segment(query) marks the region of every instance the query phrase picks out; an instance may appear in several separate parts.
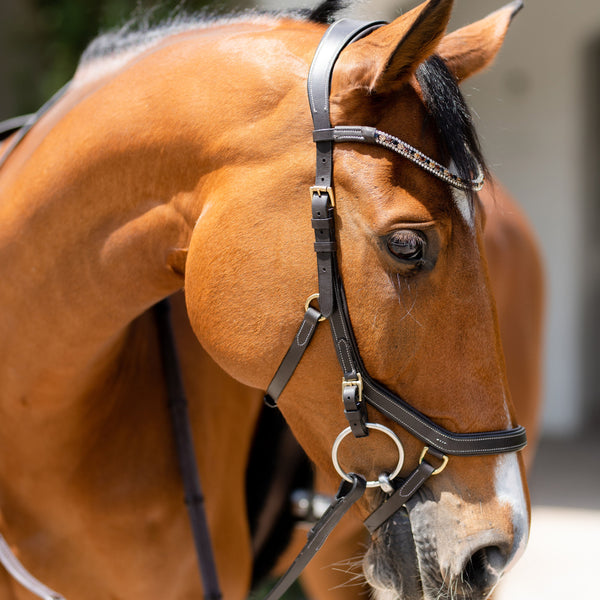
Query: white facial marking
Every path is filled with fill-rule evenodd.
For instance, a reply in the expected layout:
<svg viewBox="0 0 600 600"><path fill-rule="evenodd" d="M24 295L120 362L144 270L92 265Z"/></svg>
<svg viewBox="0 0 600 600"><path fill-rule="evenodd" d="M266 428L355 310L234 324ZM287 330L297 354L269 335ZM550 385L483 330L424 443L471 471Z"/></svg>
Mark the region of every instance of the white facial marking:
<svg viewBox="0 0 600 600"><path fill-rule="evenodd" d="M516 453L507 453L498 456L496 460L495 477L495 484L496 496L500 502L508 504L512 509L512 519L514 535L514 545L509 561L509 565L515 562L524 550L528 539L529 521L527 505L518 459Z"/></svg>
<svg viewBox="0 0 600 600"><path fill-rule="evenodd" d="M455 188L451 187L451 192L455 203L461 215L466 223L473 229L475 224L474 220L474 216L471 204L468 197L466 193L462 191Z"/></svg>

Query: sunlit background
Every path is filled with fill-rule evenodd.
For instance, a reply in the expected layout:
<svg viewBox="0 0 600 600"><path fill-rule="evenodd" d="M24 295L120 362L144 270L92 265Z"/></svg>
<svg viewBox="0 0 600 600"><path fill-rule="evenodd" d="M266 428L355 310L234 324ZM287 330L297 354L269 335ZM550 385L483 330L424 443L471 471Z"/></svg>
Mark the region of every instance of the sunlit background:
<svg viewBox="0 0 600 600"><path fill-rule="evenodd" d="M492 69L464 83L463 91L472 107L490 165L498 177L524 207L539 238L546 265L548 295L543 426L543 439L531 480L534 521L530 547L513 578L509 578L500 597L513 600L564 597L594 597L594 586L589 581L597 548L583 546L600 538L600 323L597 312L600 301L600 77L600 3L596 0L526 0L525 8L514 21L501 54ZM0 120L34 110L72 75L80 52L98 31L121 25L133 14L144 13L153 5L133 0L0 0ZM418 2L375 0L358 3L346 13L356 17L391 19ZM456 0L451 29L467 24L502 6L502 0ZM262 6L271 9L312 5L291 0L263 0ZM200 10L204 3L190 1L183 5L190 10ZM251 4L219 2L220 10ZM169 7L154 10L156 20L169 14Z"/></svg>

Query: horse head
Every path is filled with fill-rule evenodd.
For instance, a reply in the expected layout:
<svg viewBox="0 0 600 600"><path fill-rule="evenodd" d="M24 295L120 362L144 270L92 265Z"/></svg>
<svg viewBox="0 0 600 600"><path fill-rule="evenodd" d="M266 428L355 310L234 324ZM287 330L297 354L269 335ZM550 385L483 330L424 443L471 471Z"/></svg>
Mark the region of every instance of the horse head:
<svg viewBox="0 0 600 600"><path fill-rule="evenodd" d="M508 430L515 424L483 244L485 213L476 193L460 191L386 146L347 142L335 146L333 180L337 265L358 350L369 375L437 425L458 434ZM261 84L233 112L222 116L223 127L213 141L216 165L204 186L202 209L193 233L185 267L186 297L192 325L203 346L227 372L249 386L265 389L293 336L306 299L318 288L307 190L314 175L314 148L306 92L306 72L324 28L317 25L302 27L286 22L263 35L279 48L277 64L266 66L261 48L231 86L242 86L259 71ZM519 3L514 3L476 23L445 36L452 1L431 0L345 47L334 67L329 98L332 126L366 126L411 146L437 164L450 165L465 179L476 176L481 157L457 83L492 62ZM454 456L404 507L374 531L364 562L365 577L383 599L485 598L524 548L529 528L528 501L523 465L518 453ZM340 398L341 369L327 328L320 327L278 403L296 437L318 467L336 480L330 452L337 436L347 426ZM375 429L363 438L341 440L337 452L341 467L375 481L398 464L398 447ZM423 455L423 443L384 414L368 406L368 422L387 426L402 443L404 458L399 480L411 473ZM383 503L384 491L370 489L357 506L363 520Z"/></svg>

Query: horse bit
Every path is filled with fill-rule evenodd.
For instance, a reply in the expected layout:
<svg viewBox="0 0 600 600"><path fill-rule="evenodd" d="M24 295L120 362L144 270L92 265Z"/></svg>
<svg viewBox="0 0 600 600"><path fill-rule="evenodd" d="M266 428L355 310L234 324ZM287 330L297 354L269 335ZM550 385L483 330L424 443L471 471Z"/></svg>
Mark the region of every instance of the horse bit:
<svg viewBox="0 0 600 600"><path fill-rule="evenodd" d="M366 487L380 487L388 498L363 522L371 535L406 503L430 477L441 472L452 455L471 456L505 453L521 450L527 443L523 426L505 430L473 433L453 433L439 426L370 376L362 362L351 324L342 281L337 262L335 228L335 204L333 188L333 143L354 142L378 145L394 151L436 177L460 190L480 190L483 184L481 169L473 180L465 180L400 139L372 127L354 126L330 126L329 99L332 70L339 55L346 46L385 24L381 21L367 22L342 19L328 29L317 48L308 76L308 96L314 126L313 139L316 144L316 180L310 191L318 275L318 293L309 297L300 327L267 389L264 402L273 407L293 374L321 321L328 320L338 360L342 369L342 403L349 426L339 434L332 448L333 465L344 480L333 502L308 534L307 544L287 571L268 594L265 600L276 600L281 597L320 548L341 518L363 494ZM178 456L205 598L216 600L221 598L194 453L192 436L166 299L155 308ZM367 436L370 430L377 430L389 436L395 443L399 454L398 462L392 473L383 473L375 480L367 482L362 475L344 472L336 455L342 440L351 433L358 438ZM368 421L367 405L371 406L424 443L418 466L405 480L395 480L403 465L404 454L402 444L394 432L384 425ZM35 594L47 600L63 600L61 596L43 585L23 568L0 534L0 559L12 575ZM64 88L27 121L12 120L19 125L25 125L0 161L0 167L12 150L33 124L62 94ZM310 304L318 299L318 310Z"/></svg>

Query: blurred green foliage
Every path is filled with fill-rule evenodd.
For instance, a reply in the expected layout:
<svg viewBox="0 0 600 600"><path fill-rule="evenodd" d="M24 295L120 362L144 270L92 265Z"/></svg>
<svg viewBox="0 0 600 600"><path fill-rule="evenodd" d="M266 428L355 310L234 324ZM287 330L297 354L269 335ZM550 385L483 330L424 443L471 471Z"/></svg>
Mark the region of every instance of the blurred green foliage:
<svg viewBox="0 0 600 600"><path fill-rule="evenodd" d="M237 8L243 8L249 5L248 0L218 0L218 4L210 0L38 0L21 0L18 10L11 3L16 0L0 0L0 39L0 68L0 118L14 116L5 112L23 113L33 111L73 76L81 53L95 36L107 30L122 26L133 19L139 19L150 13L152 22L156 22L182 11L191 13L208 8L218 13Z"/></svg>

